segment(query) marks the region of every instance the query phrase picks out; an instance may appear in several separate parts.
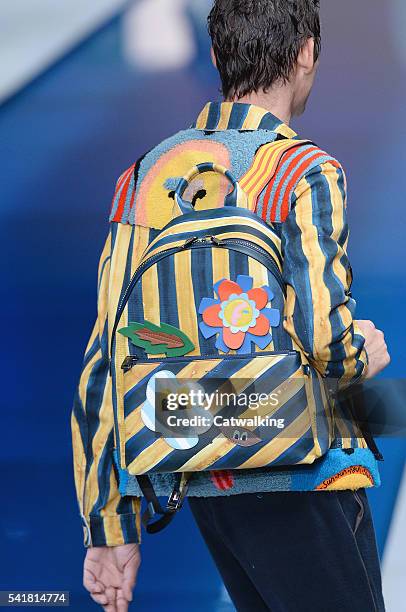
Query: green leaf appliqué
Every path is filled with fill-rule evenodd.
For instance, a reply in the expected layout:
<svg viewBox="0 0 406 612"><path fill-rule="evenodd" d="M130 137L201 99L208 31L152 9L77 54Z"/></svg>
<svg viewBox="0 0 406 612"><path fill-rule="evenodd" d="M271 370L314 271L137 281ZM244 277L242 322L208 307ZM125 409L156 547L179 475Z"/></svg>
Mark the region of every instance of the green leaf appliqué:
<svg viewBox="0 0 406 612"><path fill-rule="evenodd" d="M191 352L195 347L187 335L177 328L162 322L160 326L155 325L148 321L142 323L130 322L128 327L120 329L119 333L129 338L133 344L144 349L146 353L154 355L165 354L169 357L178 357L183 356Z"/></svg>

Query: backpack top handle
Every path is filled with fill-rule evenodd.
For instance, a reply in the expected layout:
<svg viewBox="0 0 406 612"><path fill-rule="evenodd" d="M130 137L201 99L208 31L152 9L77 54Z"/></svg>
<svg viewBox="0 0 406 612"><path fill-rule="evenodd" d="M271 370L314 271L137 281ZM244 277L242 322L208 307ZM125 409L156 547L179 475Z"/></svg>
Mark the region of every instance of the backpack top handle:
<svg viewBox="0 0 406 612"><path fill-rule="evenodd" d="M224 206L238 207L248 209L248 199L238 182L234 177L229 170L222 166L211 162L206 162L197 165L190 170L184 178L180 180L174 195L175 203L174 217L183 214L194 212L194 208L192 204L183 200L183 196L187 188L194 179L199 175L208 172L214 172L222 175L226 177L233 187L232 191L225 197Z"/></svg>

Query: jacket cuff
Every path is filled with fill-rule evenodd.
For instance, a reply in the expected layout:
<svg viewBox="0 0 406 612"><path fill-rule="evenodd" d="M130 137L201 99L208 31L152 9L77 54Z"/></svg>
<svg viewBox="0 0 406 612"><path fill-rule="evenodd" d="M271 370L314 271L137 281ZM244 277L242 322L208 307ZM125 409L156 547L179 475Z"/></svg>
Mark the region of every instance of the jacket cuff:
<svg viewBox="0 0 406 612"><path fill-rule="evenodd" d="M362 348L361 355L360 353L359 359L363 364L362 370L359 376L354 379L354 382L359 382L365 379L367 373L368 367L368 363L369 361L367 352L365 348L365 338L361 330L355 320L353 324L354 332L354 339L356 338L360 344Z"/></svg>
<svg viewBox="0 0 406 612"><path fill-rule="evenodd" d="M360 358L363 361L364 365L363 370L361 375L360 380L364 380L366 377L368 369L368 362L369 364L368 354L364 347L362 355Z"/></svg>
<svg viewBox="0 0 406 612"><path fill-rule="evenodd" d="M82 516L82 522L84 533L84 545L86 548L91 547L102 547L106 546L111 547L127 544L139 544L141 541L140 514L120 514L122 515L102 516L94 516L86 517Z"/></svg>

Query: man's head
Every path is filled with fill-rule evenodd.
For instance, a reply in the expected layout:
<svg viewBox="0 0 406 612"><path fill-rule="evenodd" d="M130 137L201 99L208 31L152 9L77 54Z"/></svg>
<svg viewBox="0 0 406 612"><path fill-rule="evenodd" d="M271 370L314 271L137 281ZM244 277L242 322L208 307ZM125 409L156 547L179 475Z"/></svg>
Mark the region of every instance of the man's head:
<svg viewBox="0 0 406 612"><path fill-rule="evenodd" d="M320 33L319 0L215 0L208 22L213 48L214 59L220 74L224 97L228 100L237 100L253 94L266 93L279 87L289 85L292 97L292 115L299 115L304 111L315 77L320 49Z"/></svg>

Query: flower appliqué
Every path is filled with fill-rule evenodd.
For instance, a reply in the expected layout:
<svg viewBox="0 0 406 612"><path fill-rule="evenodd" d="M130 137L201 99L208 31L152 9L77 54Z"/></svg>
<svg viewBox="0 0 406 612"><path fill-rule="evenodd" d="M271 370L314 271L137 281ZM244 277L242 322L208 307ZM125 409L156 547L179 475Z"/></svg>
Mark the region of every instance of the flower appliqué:
<svg viewBox="0 0 406 612"><path fill-rule="evenodd" d="M236 282L225 278L214 285L214 290L219 299L205 298L201 301L199 312L202 316L202 320L199 325L202 334L207 339L217 335L216 348L221 351L227 353L231 350L236 350L238 354L250 354L252 342L261 349L265 349L272 340L271 328L280 325L280 314L279 310L269 307L269 302L274 298L274 294L268 286L253 289L253 278L249 276L239 275Z"/></svg>

